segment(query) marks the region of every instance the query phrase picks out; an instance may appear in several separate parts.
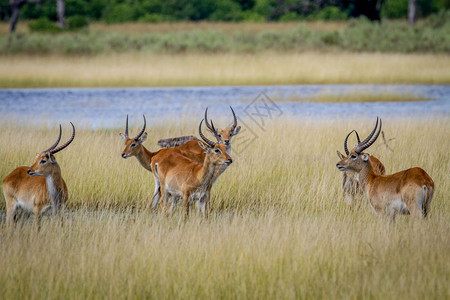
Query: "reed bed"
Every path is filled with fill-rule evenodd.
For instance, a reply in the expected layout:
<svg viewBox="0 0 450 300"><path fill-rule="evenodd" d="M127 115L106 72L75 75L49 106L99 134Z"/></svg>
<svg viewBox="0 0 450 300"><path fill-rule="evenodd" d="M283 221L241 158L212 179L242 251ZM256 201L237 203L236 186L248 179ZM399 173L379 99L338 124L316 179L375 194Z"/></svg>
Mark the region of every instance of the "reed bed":
<svg viewBox="0 0 450 300"><path fill-rule="evenodd" d="M56 156L71 194L63 227L56 219L44 218L41 231L36 235L30 218L23 217L15 230L3 230L0 236L0 293L3 299L32 298L122 298L193 299L204 298L235 299L362 298L441 299L450 298L450 237L448 233L450 213L450 179L449 138L450 122L448 118L426 119L391 118L383 120L383 128L394 152L386 148L381 140L371 147L371 153L380 158L389 173L415 166L423 167L435 181L436 188L429 219L419 220L401 216L394 227L384 218L373 215L366 201L351 210L343 201L340 188L342 174L336 169L337 149L342 150L343 139L348 131L355 128L362 134L367 134L373 126L373 119L296 120L278 119L267 125L266 132L238 154L232 153L234 161L212 189L211 217L205 221L195 208L187 223L181 223L181 206L177 209L174 216L166 218L146 207L154 190L152 175L143 169L133 157L125 160L120 157L123 145L118 133L123 129L93 131L79 128L74 143ZM30 128L2 122L0 140L0 176L4 176L17 166L31 164L36 153L52 143L57 133L57 128ZM148 128L149 136L145 146L155 151L157 140L164 137L196 133L197 123L187 121L183 126L155 125ZM235 150L240 142L238 135L233 143Z"/></svg>
<svg viewBox="0 0 450 300"><path fill-rule="evenodd" d="M371 54L365 53L354 54L346 53L314 53L292 54L262 53L253 55L245 54L216 54L212 55L190 54L169 55L160 54L125 53L96 56L29 56L25 55L9 56L0 56L0 88L66 87L186 86L233 85L301 84L347 84L351 83L422 84L450 84L450 56L440 55Z"/></svg>

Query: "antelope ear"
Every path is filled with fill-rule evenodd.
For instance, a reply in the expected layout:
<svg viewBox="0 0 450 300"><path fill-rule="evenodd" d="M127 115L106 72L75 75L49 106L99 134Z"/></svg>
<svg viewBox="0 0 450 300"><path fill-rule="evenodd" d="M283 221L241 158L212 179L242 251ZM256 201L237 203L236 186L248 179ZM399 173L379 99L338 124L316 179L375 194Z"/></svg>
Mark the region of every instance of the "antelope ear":
<svg viewBox="0 0 450 300"><path fill-rule="evenodd" d="M120 136L125 142L127 138L124 134L120 133Z"/></svg>
<svg viewBox="0 0 450 300"><path fill-rule="evenodd" d="M199 146L208 153L209 151L210 153L210 148L204 143L202 141L198 141Z"/></svg>
<svg viewBox="0 0 450 300"><path fill-rule="evenodd" d="M56 161L55 157L51 155L49 159L51 163L56 163Z"/></svg>
<svg viewBox="0 0 450 300"><path fill-rule="evenodd" d="M241 129L241 126L238 126L234 131L232 134L234 136L238 134Z"/></svg>
<svg viewBox="0 0 450 300"><path fill-rule="evenodd" d="M338 156L342 161L344 158L343 154L338 151L336 151Z"/></svg>
<svg viewBox="0 0 450 300"><path fill-rule="evenodd" d="M147 139L147 134L145 131L142 136L139 138L138 143L141 144Z"/></svg>
<svg viewBox="0 0 450 300"><path fill-rule="evenodd" d="M369 154L366 153L361 156L361 157L363 161L368 161L369 159Z"/></svg>

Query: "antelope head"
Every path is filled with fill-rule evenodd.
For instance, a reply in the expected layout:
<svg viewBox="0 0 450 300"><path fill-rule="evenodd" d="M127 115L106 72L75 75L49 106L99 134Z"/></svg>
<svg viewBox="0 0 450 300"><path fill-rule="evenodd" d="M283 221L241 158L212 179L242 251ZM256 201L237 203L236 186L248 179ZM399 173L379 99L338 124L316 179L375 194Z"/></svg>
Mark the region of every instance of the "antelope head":
<svg viewBox="0 0 450 300"><path fill-rule="evenodd" d="M227 152L227 150L224 144L218 143L213 142L205 137L202 132L201 128L203 121L202 119L199 126L199 134L203 141L198 141L199 146L204 149L209 160L212 164L217 165L229 165L233 162L230 156Z"/></svg>
<svg viewBox="0 0 450 300"><path fill-rule="evenodd" d="M232 107L230 106L231 111L233 115L233 121L232 125L227 127L224 129L220 129L215 127L211 119L210 123L208 120L207 114L208 108L206 108L205 113L205 123L208 129L216 138L218 143L223 144L227 146L231 145L230 144L231 137L236 135L240 132L241 126L237 126L237 119L234 111Z"/></svg>
<svg viewBox="0 0 450 300"><path fill-rule="evenodd" d="M347 143L348 141L349 136L354 132L355 132L357 139L359 145L360 141L361 143L359 135L356 130L353 130L349 132L344 141L344 150L346 154L346 155L343 154L339 151L338 150L336 151L338 156L340 160L342 160L348 156L350 152L349 152Z"/></svg>
<svg viewBox="0 0 450 300"><path fill-rule="evenodd" d="M349 152L346 146L346 142L348 137L353 131L348 134L346 139L344 145L347 155L347 157L342 158L341 161L336 164L337 168L341 171L350 171L358 173L366 166L364 165L370 164L369 158L370 158L369 154L362 152L369 147L375 142L379 135L381 130L382 125L382 121L377 116L377 120L374 128L367 138L360 142L359 142L357 146Z"/></svg>
<svg viewBox="0 0 450 300"><path fill-rule="evenodd" d="M73 132L71 138L64 144L58 147L57 146L60 141L62 133L62 129L60 124L60 130L59 135L55 143L49 148L36 155L36 160L27 172L31 176L46 176L50 175L54 172L59 170L60 172L59 166L54 156L58 152L64 149L74 140L75 134L75 129L74 125L70 122L72 126Z"/></svg>
<svg viewBox="0 0 450 300"><path fill-rule="evenodd" d="M146 120L145 115L143 115L144 123L142 130L134 137L133 138L129 138L128 129L128 116L127 114L126 122L125 133L120 135L124 141L125 145L125 147L121 155L124 159L128 158L129 157L137 155L142 149L142 143L146 140L147 136L147 133L145 132L146 124Z"/></svg>

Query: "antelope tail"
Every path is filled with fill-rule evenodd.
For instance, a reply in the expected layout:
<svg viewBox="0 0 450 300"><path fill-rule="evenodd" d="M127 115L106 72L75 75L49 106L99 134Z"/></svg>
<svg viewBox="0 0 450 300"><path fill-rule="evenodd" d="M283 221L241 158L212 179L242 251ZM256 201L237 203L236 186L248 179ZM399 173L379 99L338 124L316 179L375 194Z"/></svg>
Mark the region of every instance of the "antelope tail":
<svg viewBox="0 0 450 300"><path fill-rule="evenodd" d="M152 208L155 208L159 201L161 196L161 188L159 184L157 190L155 193L153 197L151 203L152 201ZM160 180L158 172L158 164L156 163L154 167L154 175L155 177L158 181L159 182ZM156 185L156 181L155 179L155 183Z"/></svg>
<svg viewBox="0 0 450 300"><path fill-rule="evenodd" d="M179 137L163 139L159 140L157 144L161 147L164 148L171 148L179 146L184 144L192 140L197 140L197 138L193 136L181 136L183 137Z"/></svg>
<svg viewBox="0 0 450 300"><path fill-rule="evenodd" d="M428 216L430 204L433 196L433 187L429 187L427 190L427 188L424 184L423 189L423 200L422 213L424 218L426 218Z"/></svg>

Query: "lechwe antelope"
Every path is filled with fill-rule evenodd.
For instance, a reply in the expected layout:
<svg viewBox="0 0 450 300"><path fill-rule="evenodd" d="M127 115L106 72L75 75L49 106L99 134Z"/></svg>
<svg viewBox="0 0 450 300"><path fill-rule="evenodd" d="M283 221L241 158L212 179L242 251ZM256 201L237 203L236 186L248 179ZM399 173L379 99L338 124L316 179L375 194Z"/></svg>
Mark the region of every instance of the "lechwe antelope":
<svg viewBox="0 0 450 300"><path fill-rule="evenodd" d="M199 141L195 136L185 136L183 137L170 138L157 141L158 145L169 149L173 149L172 147L180 148L189 153L195 153L195 158L190 155L182 154L198 162L202 163L205 157L205 152L200 147L197 141ZM224 129L216 128L212 120L208 122L208 107L205 111L204 121L208 129L214 136L219 144L225 144L227 155L231 155L231 138L240 132L241 126L237 126L237 118L233 108L229 106L233 116L233 123ZM227 164L217 166L213 177L214 177L212 184L216 182L220 175L225 171L228 166ZM156 206L160 198L160 193L156 193L152 202L152 207ZM198 155L200 150L201 155Z"/></svg>
<svg viewBox="0 0 450 300"><path fill-rule="evenodd" d="M154 160L154 171L161 184L161 196L164 201L164 206L166 209L170 199L172 201L168 214L172 212L179 198L183 198L183 202L184 216L187 217L189 213L189 202L194 199L198 199L200 203L200 208L203 215L207 218L210 195L210 191L214 180L217 167L223 165L227 166L231 164L232 160L230 156L226 151L225 145L219 143L215 143L206 138L202 133L201 128L203 120L199 124L199 133L203 141L197 141L198 145L205 151L205 160L201 163L195 161L184 156L177 152L173 152L159 160L159 159Z"/></svg>
<svg viewBox="0 0 450 300"><path fill-rule="evenodd" d="M360 198L363 196L363 192L359 183L356 177L356 173L349 171L344 171L343 174L343 183L342 181L343 194L345 202L351 206L353 206L356 198ZM369 161L372 166L374 172L379 175L385 175L385 168L383 164L374 156L370 156ZM337 152L338 157L342 160L346 158L350 153L348 149L347 142L349 137L351 133L355 132L357 139L358 143L360 143L359 135L356 130L352 130L346 137L344 141L344 149L346 156L338 151Z"/></svg>
<svg viewBox="0 0 450 300"><path fill-rule="evenodd" d="M226 129L215 128L212 119L209 123L207 115L208 108L206 108L204 120L207 127L210 132L214 135L217 140L217 142L225 145L227 149L227 153L231 156L231 138L239 133L241 126L237 126L237 118L235 113L232 107L230 106L231 111L233 115L233 121L232 125L225 128ZM163 148L170 148L179 146L193 140L198 141L198 139L194 136L185 136L181 137L163 139L158 141L158 145ZM198 142L194 144L198 146Z"/></svg>
<svg viewBox="0 0 450 300"><path fill-rule="evenodd" d="M145 116L143 116L144 120L144 126L135 138L129 138L128 133L128 117L127 115L125 133L121 135L125 143L125 147L122 153L122 157L125 158L135 156L142 166L151 172L153 171L152 164L153 159L160 160L165 156L173 152L176 152L197 162L202 163L205 158L205 151L199 146L197 138L193 137L188 141L189 137L183 137L170 139L166 139L166 146L179 144L178 146L169 148L161 149L156 152L152 152L145 148L143 144L147 137L147 133L145 132L146 124ZM212 123L207 125L211 129L219 143L222 143L226 145L226 150L229 155L231 151L230 138L240 132L240 126L237 126L237 118L231 106L230 107L234 117L233 124L225 129L216 129ZM154 175L155 188L152 200L152 207L154 207L158 204L161 195L160 190L160 184L158 179ZM215 176L214 175L215 181L223 173L227 166L225 165L217 168ZM205 117L207 117L207 108L205 111Z"/></svg>
<svg viewBox="0 0 450 300"><path fill-rule="evenodd" d="M205 156L202 148L198 146L197 140L193 140L174 148L161 149L156 152L153 152L147 149L143 144L147 138L147 133L145 132L146 124L146 119L144 114L143 116L144 120L144 124L142 129L135 137L131 138L129 137L128 128L128 115L126 121L125 134L120 134L125 143L125 147L121 155L124 159L134 156L144 168L153 173L155 184L155 189L152 198L152 207L155 207L159 201L161 193L160 192L160 182L153 172L152 163L153 158L160 159L173 152L177 152L195 161L202 162Z"/></svg>
<svg viewBox="0 0 450 300"><path fill-rule="evenodd" d="M64 144L58 147L57 146L61 138L62 130L60 124L60 130L58 139L51 147L37 154L36 160L31 167L22 166L17 168L4 178L3 183L3 190L6 202L6 211L7 225L16 221L16 211L19 207L33 212L37 227L39 227L40 219L42 215L47 209L51 208L53 216L57 214L64 205L68 197L67 187L62 177L60 167L53 155L66 148L74 140L75 134L75 126L71 123L73 131L71 138Z"/></svg>
<svg viewBox="0 0 450 300"><path fill-rule="evenodd" d="M373 144L379 136L381 129L382 121L377 119L375 128L370 135L356 146L345 159L341 160L336 166L341 171L348 171L355 172L362 188L372 207L376 213L385 213L392 218L394 223L397 214L410 214L425 217L428 215L434 188L434 183L430 176L422 169L417 167L408 169L391 175L380 175L376 174L370 161L370 155L362 152ZM379 128L375 135L374 134L379 124Z"/></svg>

